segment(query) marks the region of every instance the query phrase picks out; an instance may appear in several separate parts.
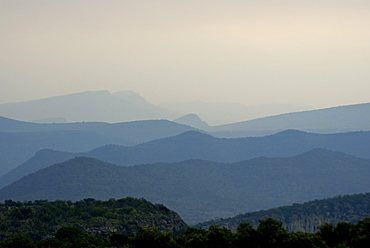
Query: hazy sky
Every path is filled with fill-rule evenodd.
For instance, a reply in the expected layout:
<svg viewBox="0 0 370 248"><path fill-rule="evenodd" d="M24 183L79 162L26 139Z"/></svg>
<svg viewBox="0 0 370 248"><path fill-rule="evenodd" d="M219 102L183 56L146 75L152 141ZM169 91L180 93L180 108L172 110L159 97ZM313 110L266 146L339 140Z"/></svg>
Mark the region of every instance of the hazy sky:
<svg viewBox="0 0 370 248"><path fill-rule="evenodd" d="M171 101L189 101L193 100L238 102L248 105L257 105L267 103L289 103L321 107L370 102L370 1L312 0L278 0L270 1L224 0L177 0L66 0L60 1L42 0L0 0L0 103L27 100L91 90L108 90L112 92L123 90L134 90L154 104Z"/></svg>

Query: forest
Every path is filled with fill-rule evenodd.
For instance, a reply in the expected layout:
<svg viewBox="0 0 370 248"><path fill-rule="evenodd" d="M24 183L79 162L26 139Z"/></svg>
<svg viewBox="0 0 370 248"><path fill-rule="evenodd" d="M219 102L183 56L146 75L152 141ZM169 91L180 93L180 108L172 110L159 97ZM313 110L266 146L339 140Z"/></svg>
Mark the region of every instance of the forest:
<svg viewBox="0 0 370 248"><path fill-rule="evenodd" d="M165 231L171 233L179 233L188 227L186 223L181 219L179 215L161 204L153 204L143 199L139 199L129 197L116 200L112 198L106 201L97 200L90 198L75 202L58 200L54 201L40 200L24 202L19 202L7 200L0 205L0 241L19 233L23 235L28 235L32 240L37 241L45 239L54 234L60 228L66 226L73 226L88 234L97 235L104 237L115 233L134 234L137 230L138 226L146 227L151 226L156 226L159 231Z"/></svg>
<svg viewBox="0 0 370 248"><path fill-rule="evenodd" d="M71 226L62 227L53 235L45 239L35 242L29 236L22 234L16 234L7 238L0 242L0 246L6 248L22 247L23 248L50 248L95 247L120 247L145 248L149 247L156 248L235 248L242 247L271 248L293 248L297 247L304 248L348 248L346 247L360 248L367 247L370 242L370 219L366 218L360 221L356 224L352 224L344 222L339 223L335 226L329 224L325 224L319 227L319 231L313 234L302 233L298 232L289 233L282 227L282 223L272 218L269 218L264 220L260 220L257 228L253 228L249 223L243 223L238 226L236 234L224 227L212 226L207 230L195 228L187 228L183 234L174 235L160 230L156 227L149 227L147 228L139 227L136 233L131 235L119 233L112 234L107 237L91 234L81 231L79 228Z"/></svg>
<svg viewBox="0 0 370 248"><path fill-rule="evenodd" d="M144 199L128 197L120 199L110 199L106 201L102 201L91 198L75 202L58 200L54 201L40 200L23 202L8 200L0 204L0 247L8 248L29 247L56 248L89 247L111 247L142 248L146 247L175 248L228 248L249 247L264 248L268 247L291 248L295 247L306 248L326 248L367 247L370 242L370 218L366 217L355 223L341 222L334 224L325 223L319 226L315 233L287 231L283 222L270 217L259 219L257 227L248 222L239 223L235 230L217 225L212 225L207 228L190 227L174 212L160 204L153 204Z"/></svg>

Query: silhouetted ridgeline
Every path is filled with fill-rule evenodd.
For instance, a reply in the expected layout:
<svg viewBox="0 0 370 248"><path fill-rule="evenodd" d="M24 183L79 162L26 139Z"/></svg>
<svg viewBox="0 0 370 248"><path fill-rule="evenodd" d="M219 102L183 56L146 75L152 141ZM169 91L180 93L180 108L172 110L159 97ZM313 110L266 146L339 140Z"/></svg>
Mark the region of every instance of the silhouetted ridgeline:
<svg viewBox="0 0 370 248"><path fill-rule="evenodd" d="M313 233L318 231L318 226L322 225L326 223L335 225L340 222L356 223L361 220L370 216L370 193L360 194L341 196L320 200L316 200L304 203L305 204L298 204L254 212L242 214L229 218L204 222L196 225L199 228L207 228L213 225L217 225L221 227L226 227L235 232L240 224L244 222L249 222L252 226L257 227L261 219L273 218L279 221L283 222L283 227L290 232L302 232Z"/></svg>

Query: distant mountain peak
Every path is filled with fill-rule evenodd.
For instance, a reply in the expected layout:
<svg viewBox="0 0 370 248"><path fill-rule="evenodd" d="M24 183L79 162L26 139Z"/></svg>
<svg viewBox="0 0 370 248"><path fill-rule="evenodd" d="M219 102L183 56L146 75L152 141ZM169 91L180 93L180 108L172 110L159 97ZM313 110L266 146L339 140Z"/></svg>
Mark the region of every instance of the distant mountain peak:
<svg viewBox="0 0 370 248"><path fill-rule="evenodd" d="M202 121L198 115L194 113L189 113L191 114L188 114L176 119L175 121L188 120L198 121Z"/></svg>
<svg viewBox="0 0 370 248"><path fill-rule="evenodd" d="M104 91L88 91L51 97L24 102L0 104L0 115L15 119L26 121L41 120L41 122L64 122L59 120L49 118L62 117L70 122L89 121L118 122L124 122L137 120L160 119L172 119L179 115L150 103L138 94L132 91L123 91L112 94L106 90Z"/></svg>
<svg viewBox="0 0 370 248"><path fill-rule="evenodd" d="M200 117L196 114L192 113L190 114L188 114L174 120L174 122L187 125L200 129L204 130L208 130L210 127L206 122L202 121Z"/></svg>
<svg viewBox="0 0 370 248"><path fill-rule="evenodd" d="M135 104L144 105L150 105L150 104L147 100L137 93L133 91L127 90L122 90L124 91L120 91L110 94L113 96L122 100L130 102Z"/></svg>

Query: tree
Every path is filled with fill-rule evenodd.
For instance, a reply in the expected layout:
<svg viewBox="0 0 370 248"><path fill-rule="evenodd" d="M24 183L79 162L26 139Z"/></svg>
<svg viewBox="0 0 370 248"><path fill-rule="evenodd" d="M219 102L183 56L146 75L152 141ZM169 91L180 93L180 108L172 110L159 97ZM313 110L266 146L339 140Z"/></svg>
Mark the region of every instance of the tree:
<svg viewBox="0 0 370 248"><path fill-rule="evenodd" d="M112 234L109 238L109 240L112 246L117 247L122 247L128 244L129 242L129 236L125 234Z"/></svg>
<svg viewBox="0 0 370 248"><path fill-rule="evenodd" d="M7 248L34 248L38 247L33 243L32 239L28 236L20 234L16 234L12 236L3 241L0 247Z"/></svg>
<svg viewBox="0 0 370 248"><path fill-rule="evenodd" d="M285 240L287 239L288 235L287 231L283 228L283 223L272 218L267 218L267 219L259 221L259 225L257 228L257 230L259 241L260 246L264 248L271 247L282 247Z"/></svg>
<svg viewBox="0 0 370 248"><path fill-rule="evenodd" d="M322 225L321 224L318 228L319 230L318 234L326 243L329 247L334 247L337 243L337 242L334 231L334 227L332 224L326 223Z"/></svg>
<svg viewBox="0 0 370 248"><path fill-rule="evenodd" d="M75 239L79 236L80 232L80 230L76 227L68 226L70 227L63 227L58 230L55 235L55 238L62 241L71 241Z"/></svg>
<svg viewBox="0 0 370 248"><path fill-rule="evenodd" d="M180 236L176 238L177 243L184 247L198 248L202 248L206 247L208 239L207 236L207 231L203 229L200 229L192 227L186 230L185 234Z"/></svg>
<svg viewBox="0 0 370 248"><path fill-rule="evenodd" d="M246 222L244 222L239 225L237 229L236 240L237 238L237 243L238 247L254 247L256 246L258 241L257 238L257 231L252 227L250 223Z"/></svg>
<svg viewBox="0 0 370 248"><path fill-rule="evenodd" d="M135 247L140 248L145 248L149 247L154 248L171 248L176 246L175 243L174 239L172 237L169 233L160 232L157 227L146 228L140 227L139 228L137 235L136 233L135 242Z"/></svg>
<svg viewBox="0 0 370 248"><path fill-rule="evenodd" d="M212 248L223 248L232 247L234 240L233 235L231 231L225 227L221 228L217 226L211 226L209 229L207 236L208 241L207 243L207 247Z"/></svg>

